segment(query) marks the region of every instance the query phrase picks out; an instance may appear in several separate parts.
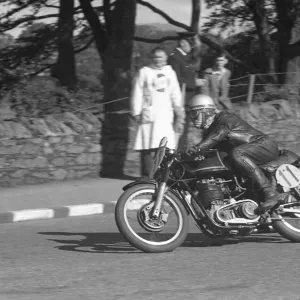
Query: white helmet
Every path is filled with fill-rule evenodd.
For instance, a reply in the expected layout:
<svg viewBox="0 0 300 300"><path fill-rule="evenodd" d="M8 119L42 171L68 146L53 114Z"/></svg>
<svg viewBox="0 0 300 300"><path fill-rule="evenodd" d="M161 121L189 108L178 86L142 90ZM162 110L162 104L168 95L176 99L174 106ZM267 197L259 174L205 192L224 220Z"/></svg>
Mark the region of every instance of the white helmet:
<svg viewBox="0 0 300 300"><path fill-rule="evenodd" d="M210 96L203 94L197 94L199 95L195 95L190 101L190 104L188 105L189 110L195 110L207 108L213 109L217 109L213 100Z"/></svg>
<svg viewBox="0 0 300 300"><path fill-rule="evenodd" d="M188 114L193 123L195 127L201 129L199 128L207 129L212 123L216 114L216 108L215 104L213 100L210 96L202 94L198 94L191 99L188 108Z"/></svg>

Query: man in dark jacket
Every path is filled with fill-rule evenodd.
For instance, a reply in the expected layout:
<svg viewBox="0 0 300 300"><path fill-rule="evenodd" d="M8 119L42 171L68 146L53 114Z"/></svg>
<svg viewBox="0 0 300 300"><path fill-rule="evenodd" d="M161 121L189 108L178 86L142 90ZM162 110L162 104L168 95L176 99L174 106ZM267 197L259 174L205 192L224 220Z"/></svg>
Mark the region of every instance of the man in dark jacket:
<svg viewBox="0 0 300 300"><path fill-rule="evenodd" d="M278 203L280 195L272 185L258 165L264 164L276 159L279 157L279 150L276 142L260 131L254 128L249 124L234 114L227 111L217 112L215 104L212 98L206 95L200 94L191 99L189 109L188 115L197 129L205 129L204 139L198 145L182 150L185 154L194 155L213 148L217 146L228 153L228 156L233 166L239 174L251 178L258 186L263 193L264 197L264 201L259 208L262 212L271 208Z"/></svg>
<svg viewBox="0 0 300 300"><path fill-rule="evenodd" d="M184 100L186 108L189 101L196 93L198 87L204 85L204 80L196 78L196 74L195 69L199 69L199 56L197 60L197 56L199 55L201 43L198 36L194 33L178 33L180 39L178 42L177 48L169 55L168 62L172 67L176 73L183 95ZM186 121L183 132L179 140L179 145L182 146L187 144L191 144L192 140L193 130L190 122ZM198 139L201 139L201 132L199 132L199 136Z"/></svg>
<svg viewBox="0 0 300 300"><path fill-rule="evenodd" d="M200 42L198 36L194 34L194 39L188 38L191 34L185 33L187 34L182 33L178 35L181 37L179 41L176 49L169 55L168 62L172 67L176 73L179 83L182 89L185 83L185 104L188 105L188 101L195 95L196 89L198 87L204 85L204 80L196 78L196 73L193 67L193 61L199 52L198 48L200 48ZM195 53L191 54L193 48Z"/></svg>

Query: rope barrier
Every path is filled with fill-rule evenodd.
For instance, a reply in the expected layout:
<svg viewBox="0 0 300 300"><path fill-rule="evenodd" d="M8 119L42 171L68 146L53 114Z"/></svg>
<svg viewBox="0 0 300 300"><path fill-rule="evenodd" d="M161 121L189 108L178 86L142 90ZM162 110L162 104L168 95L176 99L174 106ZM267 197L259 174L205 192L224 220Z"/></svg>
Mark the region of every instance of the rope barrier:
<svg viewBox="0 0 300 300"><path fill-rule="evenodd" d="M275 75L290 74L298 74L300 71L296 72L285 72L271 73L265 73L251 74L254 75L260 75L258 76L269 75L267 76L271 75Z"/></svg>
<svg viewBox="0 0 300 300"><path fill-rule="evenodd" d="M269 86L273 85L277 85L281 86L283 84L276 83L267 83L265 84L253 84L256 86L264 86L269 85ZM242 84L244 83L240 84L230 85L230 87L235 87L244 86L248 86L248 84ZM286 86L299 86L300 88L300 83L298 84L284 84Z"/></svg>
<svg viewBox="0 0 300 300"><path fill-rule="evenodd" d="M256 85L262 86L265 85L281 85L283 84L275 83L270 83L266 84L253 84ZM299 84L285 84L283 85L290 86L300 86L300 82Z"/></svg>
<svg viewBox="0 0 300 300"><path fill-rule="evenodd" d="M260 73L250 74L240 77L231 79L228 81L235 81L249 77L250 75L267 76L275 75L292 74L298 74L300 73L300 69L298 72L284 72L268 73Z"/></svg>
<svg viewBox="0 0 300 300"><path fill-rule="evenodd" d="M129 99L129 97L122 97L124 98L120 98L110 101L106 101L108 102L101 103L91 106L75 110L71 111L72 113L75 112L83 111L91 108L97 107L99 106L108 104L121 101L127 99Z"/></svg>
<svg viewBox="0 0 300 300"><path fill-rule="evenodd" d="M230 99L234 99L244 97L248 95L249 94L242 94L244 95L233 96L235 97L230 97Z"/></svg>
<svg viewBox="0 0 300 300"><path fill-rule="evenodd" d="M240 77L231 79L228 81L235 81L245 78L249 77L249 75L247 75Z"/></svg>

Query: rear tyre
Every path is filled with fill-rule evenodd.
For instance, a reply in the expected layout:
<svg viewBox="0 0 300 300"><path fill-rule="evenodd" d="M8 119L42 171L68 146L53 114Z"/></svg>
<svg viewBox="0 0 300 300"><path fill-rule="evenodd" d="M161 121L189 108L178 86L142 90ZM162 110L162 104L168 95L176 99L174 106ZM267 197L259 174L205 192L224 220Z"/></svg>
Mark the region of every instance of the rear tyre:
<svg viewBox="0 0 300 300"><path fill-rule="evenodd" d="M296 243L300 243L300 229L297 228L293 226L278 213L274 211L271 215L272 220L273 218L276 219L272 221L273 225L273 227L280 235L289 240ZM298 219L299 224L300 223L300 219Z"/></svg>

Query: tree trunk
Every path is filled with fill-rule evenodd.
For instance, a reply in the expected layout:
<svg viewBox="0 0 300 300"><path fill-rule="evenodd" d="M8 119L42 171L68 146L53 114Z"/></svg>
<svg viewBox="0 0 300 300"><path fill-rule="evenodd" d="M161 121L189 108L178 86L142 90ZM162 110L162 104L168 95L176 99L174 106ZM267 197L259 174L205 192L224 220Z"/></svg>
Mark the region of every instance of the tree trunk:
<svg viewBox="0 0 300 300"><path fill-rule="evenodd" d="M201 12L201 0L192 0L192 15L191 19L190 30L199 34L199 27ZM200 36L197 40L197 43L195 43L194 47L191 52L191 64L194 70L196 70L198 73L201 68L201 45Z"/></svg>
<svg viewBox="0 0 300 300"><path fill-rule="evenodd" d="M269 27L264 0L258 1L254 0L250 2L249 1L249 5L252 9L253 13L254 21L259 39L260 43L261 69L262 73L275 73L275 54L273 50L272 52L271 41L269 31ZM275 80L275 75L272 75L273 79Z"/></svg>
<svg viewBox="0 0 300 300"><path fill-rule="evenodd" d="M111 25L112 27L110 40L103 57L103 65L104 75L102 81L104 89L104 102L117 100L130 96L131 88L131 66L133 47L133 41L135 29L136 1L134 0L129 1L119 0L113 12ZM108 176L113 177L124 174L125 170L125 163L129 139L129 117L127 112L129 108L129 99L124 99L112 103L105 106L105 115L104 126L102 132L102 139L103 155L101 172L101 176ZM115 166L114 170L111 169L112 161ZM112 132L108 135L104 133ZM111 149L115 149L112 154Z"/></svg>
<svg viewBox="0 0 300 300"><path fill-rule="evenodd" d="M136 7L136 0L116 0L113 8L108 0L104 1L104 10L105 24L101 23L90 2L86 0L80 0L81 6L85 15L94 34L97 49L102 61L103 74L102 81L104 92L104 102L113 102L104 106L103 125L101 135L102 157L101 170L100 175L103 177L122 177L124 169L124 165L126 157L129 133L129 119L128 115L129 103L129 99L131 88L131 61L133 49L133 43L135 27ZM128 97L124 99L121 98Z"/></svg>
<svg viewBox="0 0 300 300"><path fill-rule="evenodd" d="M300 28L300 18L298 18L293 27L291 33L291 40L288 46L287 51L286 74L284 83L286 88L289 92L289 100L295 102L299 102L300 67L300 36L299 32Z"/></svg>
<svg viewBox="0 0 300 300"><path fill-rule="evenodd" d="M72 40L73 37L74 21L73 17L74 13L74 0L61 0L60 3L59 15L58 28L58 37L57 41L58 49L58 57L56 65L52 68L52 76L58 78L60 84L67 87L71 89L75 88L77 83L76 72L76 68L74 50Z"/></svg>
<svg viewBox="0 0 300 300"><path fill-rule="evenodd" d="M278 54L279 55L278 62L278 69L277 67L278 72L283 74L279 74L279 83L284 84L286 76L288 58L287 60L287 52L291 37L291 31L293 27L294 23L290 16L293 6L293 0L275 0L277 14L278 20L278 29L277 36Z"/></svg>

